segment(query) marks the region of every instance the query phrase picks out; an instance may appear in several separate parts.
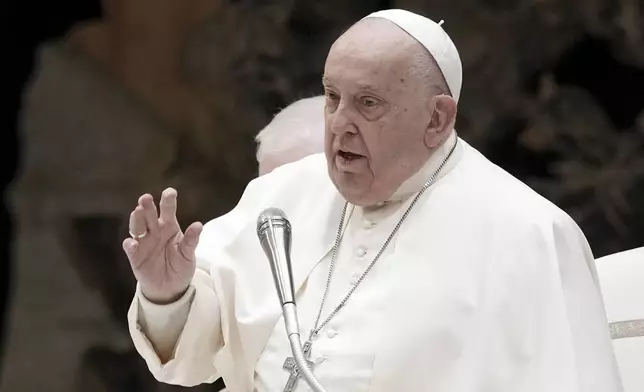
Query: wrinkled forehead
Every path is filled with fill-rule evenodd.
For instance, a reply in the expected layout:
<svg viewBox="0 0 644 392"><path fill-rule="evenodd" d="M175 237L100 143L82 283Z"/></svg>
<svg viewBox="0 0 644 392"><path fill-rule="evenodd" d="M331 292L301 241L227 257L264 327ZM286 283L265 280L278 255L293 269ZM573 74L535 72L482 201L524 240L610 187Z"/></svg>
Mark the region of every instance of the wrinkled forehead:
<svg viewBox="0 0 644 392"><path fill-rule="evenodd" d="M340 56L344 56L354 53L366 55L373 54L379 55L381 60L393 60L410 51L415 44L422 48L422 46L416 40L395 24L388 20L380 18L372 18L370 19L364 19L358 22L351 27L334 42L329 52L329 58Z"/></svg>
<svg viewBox="0 0 644 392"><path fill-rule="evenodd" d="M374 18L362 20L354 25L335 41L329 52L325 66L324 81L333 84L352 82L361 85L384 88L391 88L405 81L409 73L413 52L425 50L422 45L393 23L387 20Z"/></svg>

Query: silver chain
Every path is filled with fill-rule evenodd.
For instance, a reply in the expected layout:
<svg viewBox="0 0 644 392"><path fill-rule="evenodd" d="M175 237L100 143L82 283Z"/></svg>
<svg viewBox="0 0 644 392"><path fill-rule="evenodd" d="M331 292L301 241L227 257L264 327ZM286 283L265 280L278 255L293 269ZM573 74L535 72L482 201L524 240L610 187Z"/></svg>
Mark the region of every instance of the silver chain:
<svg viewBox="0 0 644 392"><path fill-rule="evenodd" d="M424 184L407 209L379 251L355 284L345 296L340 303L329 315L322 324L318 326L327 296L335 266L339 247L341 240L348 204L348 202L345 202L340 221L335 241L324 293L316 320L309 337L310 343L324 327L346 304L351 296L367 275L381 256L402 225L421 196L433 183L435 179L449 159L453 153L458 142L457 134L455 141L448 154L431 176Z"/></svg>

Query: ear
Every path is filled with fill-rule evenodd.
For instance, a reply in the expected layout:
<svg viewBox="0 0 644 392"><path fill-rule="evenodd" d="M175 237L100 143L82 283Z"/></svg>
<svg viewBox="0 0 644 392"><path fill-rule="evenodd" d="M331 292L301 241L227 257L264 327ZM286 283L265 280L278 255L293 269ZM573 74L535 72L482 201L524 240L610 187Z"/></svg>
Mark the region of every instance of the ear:
<svg viewBox="0 0 644 392"><path fill-rule="evenodd" d="M428 103L430 111L430 120L425 135L424 142L429 149L437 148L442 143L454 126L457 112L457 103L452 97L442 94L433 97Z"/></svg>

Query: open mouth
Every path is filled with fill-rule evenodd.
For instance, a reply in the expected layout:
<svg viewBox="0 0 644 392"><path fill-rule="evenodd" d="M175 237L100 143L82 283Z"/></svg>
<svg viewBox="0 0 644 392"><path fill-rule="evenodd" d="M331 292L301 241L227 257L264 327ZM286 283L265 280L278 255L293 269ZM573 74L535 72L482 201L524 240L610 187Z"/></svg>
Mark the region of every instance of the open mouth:
<svg viewBox="0 0 644 392"><path fill-rule="evenodd" d="M347 161L352 161L363 157L362 155L356 154L349 152L340 150L338 153L338 156L344 160Z"/></svg>

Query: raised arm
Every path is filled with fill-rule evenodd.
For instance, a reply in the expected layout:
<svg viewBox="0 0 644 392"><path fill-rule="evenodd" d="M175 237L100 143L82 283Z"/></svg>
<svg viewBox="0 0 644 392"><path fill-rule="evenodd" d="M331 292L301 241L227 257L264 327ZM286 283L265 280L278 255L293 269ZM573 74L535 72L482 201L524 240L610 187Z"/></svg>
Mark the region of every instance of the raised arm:
<svg viewBox="0 0 644 392"><path fill-rule="evenodd" d="M133 300L128 316L129 329L136 349L144 359L156 379L166 383L188 386L213 382L219 377L214 365L214 357L223 345L219 304L212 286L212 280L206 271L196 268L195 252L202 229L202 224L198 222L192 223L184 233L180 229L176 216L177 192L169 187L162 194L158 213L152 196L147 194L140 197L138 205L131 214L129 226L131 237L124 240L123 246L137 281L137 292Z"/></svg>

